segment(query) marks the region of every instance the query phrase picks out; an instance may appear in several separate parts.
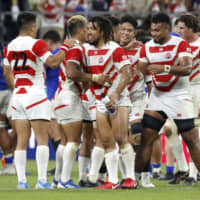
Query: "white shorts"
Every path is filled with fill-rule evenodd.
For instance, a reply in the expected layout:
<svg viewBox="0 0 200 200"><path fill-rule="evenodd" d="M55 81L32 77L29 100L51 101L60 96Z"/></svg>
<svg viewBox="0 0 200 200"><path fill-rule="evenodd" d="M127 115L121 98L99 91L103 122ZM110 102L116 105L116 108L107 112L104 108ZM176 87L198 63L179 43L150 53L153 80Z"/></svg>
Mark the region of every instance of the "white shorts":
<svg viewBox="0 0 200 200"><path fill-rule="evenodd" d="M11 95L11 91L9 90L1 90L0 93L0 114L1 114L5 115L7 111L9 103L9 102Z"/></svg>
<svg viewBox="0 0 200 200"><path fill-rule="evenodd" d="M146 107L145 110L162 111L167 115L169 119L189 119L194 118L194 110L192 98L190 94L186 93L185 94L179 93L178 92L173 95L171 93L169 94L166 92L160 92L156 90L153 88L151 92L150 97L149 99Z"/></svg>
<svg viewBox="0 0 200 200"><path fill-rule="evenodd" d="M117 101L116 106L117 107L131 107L131 101L129 96L120 96L120 99ZM106 106L101 100L96 100L96 109L100 112L107 115L110 114L109 108L108 110Z"/></svg>
<svg viewBox="0 0 200 200"><path fill-rule="evenodd" d="M65 124L80 121L82 121L82 103L80 97L75 94L68 91L63 91L56 95L53 103L56 119L57 119L59 124Z"/></svg>
<svg viewBox="0 0 200 200"><path fill-rule="evenodd" d="M140 92L135 93L132 95L131 96L131 101L132 105L131 108L131 112L129 114L129 122L139 119L142 119L143 117L145 107L146 103L146 96L144 91L140 91Z"/></svg>
<svg viewBox="0 0 200 200"><path fill-rule="evenodd" d="M51 103L48 99L46 94L45 91L41 90L40 92L33 94L35 93L21 94L13 94L12 105L12 120L23 119L34 120L38 119L49 120L52 118L52 107Z"/></svg>
<svg viewBox="0 0 200 200"><path fill-rule="evenodd" d="M91 121L95 121L96 119L96 108L95 99L94 101L91 105L91 102L89 101L84 101L83 99L82 103L83 107L83 120Z"/></svg>
<svg viewBox="0 0 200 200"><path fill-rule="evenodd" d="M192 97L194 108L194 112L195 118L198 117L198 110L200 107L200 91L199 93L200 89L200 85L191 85L190 89Z"/></svg>

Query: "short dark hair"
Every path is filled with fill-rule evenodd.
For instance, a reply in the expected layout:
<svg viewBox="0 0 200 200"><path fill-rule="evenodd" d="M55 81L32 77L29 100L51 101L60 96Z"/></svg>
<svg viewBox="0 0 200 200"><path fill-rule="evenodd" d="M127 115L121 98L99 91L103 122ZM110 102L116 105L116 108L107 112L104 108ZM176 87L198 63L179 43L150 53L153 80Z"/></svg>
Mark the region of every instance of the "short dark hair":
<svg viewBox="0 0 200 200"><path fill-rule="evenodd" d="M115 27L119 26L120 22L119 18L116 17L111 15L107 15L107 17L105 14L105 17L111 21L113 27Z"/></svg>
<svg viewBox="0 0 200 200"><path fill-rule="evenodd" d="M88 21L92 23L94 28L96 28L95 22L96 23L100 30L100 32L103 32L103 38L105 43L109 41L113 34L112 24L111 24L110 20L109 20L106 18L102 16L93 16L95 17L91 17Z"/></svg>
<svg viewBox="0 0 200 200"><path fill-rule="evenodd" d="M54 30L50 30L46 32L43 37L44 40L49 40L47 39L51 40L56 43L61 41L61 40L60 36L58 32Z"/></svg>
<svg viewBox="0 0 200 200"><path fill-rule="evenodd" d="M123 23L127 23L125 22L129 23L136 29L138 24L137 23L136 19L132 16L130 15L126 15L122 16L122 17L120 21L121 25Z"/></svg>
<svg viewBox="0 0 200 200"><path fill-rule="evenodd" d="M36 15L34 13L30 12L26 12L28 11L20 13L17 19L17 25L20 32L22 30L28 27L26 26L29 25L31 23L35 23L36 21Z"/></svg>
<svg viewBox="0 0 200 200"><path fill-rule="evenodd" d="M181 16L177 19L177 23L179 22L183 22L187 27L192 29L194 33L198 32L199 30L199 21L197 17L191 14L185 14Z"/></svg>
<svg viewBox="0 0 200 200"><path fill-rule="evenodd" d="M155 23L155 24L159 23L163 23L168 24L171 28L171 21L168 15L162 12L158 12L160 13L157 13L152 16L151 23Z"/></svg>

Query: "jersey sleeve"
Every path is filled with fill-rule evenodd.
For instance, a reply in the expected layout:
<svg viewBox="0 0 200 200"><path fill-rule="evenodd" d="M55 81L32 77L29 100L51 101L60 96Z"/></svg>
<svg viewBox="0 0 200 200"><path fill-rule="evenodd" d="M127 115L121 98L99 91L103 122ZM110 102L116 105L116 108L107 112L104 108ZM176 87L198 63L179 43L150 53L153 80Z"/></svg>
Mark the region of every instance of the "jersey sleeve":
<svg viewBox="0 0 200 200"><path fill-rule="evenodd" d="M65 60L67 62L73 62L79 65L81 64L82 58L82 53L80 49L78 48L74 48L70 49L66 55Z"/></svg>
<svg viewBox="0 0 200 200"><path fill-rule="evenodd" d="M124 66L128 64L131 64L129 59L127 55L126 54L126 53L123 48L119 47L113 52L113 61L115 64L118 70L119 70Z"/></svg>
<svg viewBox="0 0 200 200"><path fill-rule="evenodd" d="M45 63L47 59L51 54L52 56L52 54L49 50L47 44L42 40L38 40L34 45L32 49L33 52L41 59L43 63Z"/></svg>
<svg viewBox="0 0 200 200"><path fill-rule="evenodd" d="M190 46L186 41L182 40L179 44L178 49L178 57L180 58L184 56L194 57L192 55L192 50Z"/></svg>
<svg viewBox="0 0 200 200"><path fill-rule="evenodd" d="M8 66L9 65L10 65L7 55L8 53L8 47L7 45L4 49L3 54L3 64Z"/></svg>
<svg viewBox="0 0 200 200"><path fill-rule="evenodd" d="M139 60L140 61L146 63L148 63L148 60L146 55L146 51L145 44L144 44L141 49L140 51Z"/></svg>

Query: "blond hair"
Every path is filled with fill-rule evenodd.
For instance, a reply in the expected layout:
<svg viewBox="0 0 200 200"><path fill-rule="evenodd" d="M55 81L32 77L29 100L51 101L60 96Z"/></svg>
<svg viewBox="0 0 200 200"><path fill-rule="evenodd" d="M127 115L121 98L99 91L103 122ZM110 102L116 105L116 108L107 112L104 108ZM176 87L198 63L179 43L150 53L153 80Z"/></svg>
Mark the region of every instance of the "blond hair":
<svg viewBox="0 0 200 200"><path fill-rule="evenodd" d="M77 28L82 28L86 26L87 22L87 20L84 16L80 15L74 15L76 16L72 16L68 21L68 26L69 32L71 36L75 35L77 32Z"/></svg>

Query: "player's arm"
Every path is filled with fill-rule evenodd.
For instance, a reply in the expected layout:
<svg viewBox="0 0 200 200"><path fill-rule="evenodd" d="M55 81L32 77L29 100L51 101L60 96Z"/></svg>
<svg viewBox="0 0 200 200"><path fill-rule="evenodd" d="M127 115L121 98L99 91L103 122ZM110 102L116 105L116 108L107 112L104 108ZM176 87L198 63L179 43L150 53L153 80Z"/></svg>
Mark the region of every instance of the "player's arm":
<svg viewBox="0 0 200 200"><path fill-rule="evenodd" d="M101 85L104 85L106 82L111 83L111 81L108 75L104 74L92 74L83 72L79 70L79 65L77 63L73 62L69 62L68 61L66 70L67 76L67 77L73 80L74 81L91 82L95 82Z"/></svg>
<svg viewBox="0 0 200 200"><path fill-rule="evenodd" d="M192 70L192 57L186 56L179 58L179 64L175 66L173 65L149 65L148 69L150 70L152 74L158 74L164 72L178 76L186 76L190 74Z"/></svg>
<svg viewBox="0 0 200 200"><path fill-rule="evenodd" d="M12 71L10 66L8 65L4 65L3 70L4 76L10 88L14 88L14 79Z"/></svg>

